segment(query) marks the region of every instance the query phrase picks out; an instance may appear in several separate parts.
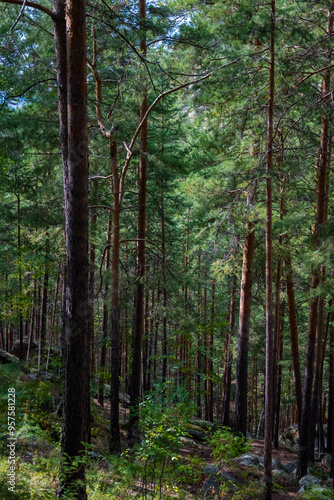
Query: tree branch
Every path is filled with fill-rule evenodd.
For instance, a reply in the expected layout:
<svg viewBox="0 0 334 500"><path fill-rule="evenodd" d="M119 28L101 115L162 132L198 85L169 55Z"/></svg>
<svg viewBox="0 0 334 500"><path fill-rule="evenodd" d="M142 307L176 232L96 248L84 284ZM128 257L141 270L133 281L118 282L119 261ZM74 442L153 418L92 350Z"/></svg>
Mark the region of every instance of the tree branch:
<svg viewBox="0 0 334 500"><path fill-rule="evenodd" d="M33 2L29 1L17 0L0 0L0 2L8 4L12 4L24 6L24 5L27 7L31 7L41 11L45 13L51 17L54 21L56 18L56 14L46 7L40 4Z"/></svg>
<svg viewBox="0 0 334 500"><path fill-rule="evenodd" d="M132 153L135 143L140 131L148 117L151 112L161 99L166 96L177 91L189 86L200 82L208 78L213 74L211 72L198 79L190 81L183 84L177 87L175 87L164 92L159 95L148 108L146 112L138 126L134 134L130 143L126 148L127 152L127 155L124 166L123 166L120 178L120 201L122 201L122 198L124 179L132 157Z"/></svg>
<svg viewBox="0 0 334 500"><path fill-rule="evenodd" d="M10 95L6 96L3 102L0 107L0 111L1 111L7 101L12 98L17 98L22 96L32 88L36 85L49 81L56 81L56 79L54 78L50 78L48 79L41 80L39 81L34 83L28 87L19 94L15 95ZM0 0L1 3L2 0Z"/></svg>

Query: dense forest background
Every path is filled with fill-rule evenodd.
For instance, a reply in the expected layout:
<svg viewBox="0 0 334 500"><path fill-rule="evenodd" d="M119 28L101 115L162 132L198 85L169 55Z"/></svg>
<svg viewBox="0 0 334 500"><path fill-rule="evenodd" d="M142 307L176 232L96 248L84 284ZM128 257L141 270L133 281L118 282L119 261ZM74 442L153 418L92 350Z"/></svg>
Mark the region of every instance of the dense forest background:
<svg viewBox="0 0 334 500"><path fill-rule="evenodd" d="M22 363L10 362L3 353L3 395L10 386L17 387L17 429L23 441L35 427L59 450L52 474L56 476L60 452L68 460L62 468L57 496L86 499L84 445L102 437L106 445L105 454L130 454L146 442L148 429L157 430L148 449L173 449L171 432L178 436L177 425L170 422L174 413L179 421L195 418L232 429L227 436L265 438L265 498L272 498L272 445L278 448L279 436L294 424L299 430L298 479L307 474L308 462L315 462L315 451L332 455L330 476L334 479L333 426L334 403L333 244L333 181L330 168L333 127L333 3L302 0L251 2L169 0L165 2L126 1L68 2L65 73L61 74L61 29L65 5L61 0L39 3L1 0L0 107L0 342L2 350L15 355ZM97 410L108 409L107 423L99 421ZM83 166L87 146L89 165ZM4 399L0 409L6 422ZM75 52L76 39L82 52Z"/></svg>

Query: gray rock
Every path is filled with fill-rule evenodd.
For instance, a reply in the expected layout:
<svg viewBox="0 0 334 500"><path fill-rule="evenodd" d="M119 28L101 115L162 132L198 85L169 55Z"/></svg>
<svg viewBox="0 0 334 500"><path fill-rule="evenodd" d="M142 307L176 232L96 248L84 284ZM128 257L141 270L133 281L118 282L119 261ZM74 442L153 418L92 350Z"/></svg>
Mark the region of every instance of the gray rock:
<svg viewBox="0 0 334 500"><path fill-rule="evenodd" d="M330 469L331 465L331 455L327 453L325 454L324 455L321 461L321 462L326 468Z"/></svg>
<svg viewBox="0 0 334 500"><path fill-rule="evenodd" d="M203 485L203 489L206 491L210 491L213 493L218 493L220 484L220 480L212 476L208 479L207 479Z"/></svg>
<svg viewBox="0 0 334 500"><path fill-rule="evenodd" d="M195 429L186 429L185 432L190 436L195 439L202 441L205 439L206 435L202 432Z"/></svg>
<svg viewBox="0 0 334 500"><path fill-rule="evenodd" d="M281 470L285 472L287 471L285 467L276 457L272 458L272 468L275 469Z"/></svg>
<svg viewBox="0 0 334 500"><path fill-rule="evenodd" d="M204 420L194 419L192 420L192 424L197 426L201 428L205 431L210 431L213 429L214 425L212 422Z"/></svg>
<svg viewBox="0 0 334 500"><path fill-rule="evenodd" d="M196 443L193 439L182 436L181 435L180 440L181 442L185 444L191 445L198 448L199 447L198 443Z"/></svg>
<svg viewBox="0 0 334 500"><path fill-rule="evenodd" d="M17 357L12 354L11 354L4 350L0 349L0 363L3 364L8 364L14 362L18 362L19 360Z"/></svg>
<svg viewBox="0 0 334 500"><path fill-rule="evenodd" d="M234 485L236 482L235 478L227 472L225 471L221 471L221 479L225 482L231 481Z"/></svg>
<svg viewBox="0 0 334 500"><path fill-rule="evenodd" d="M311 489L313 485L321 485L321 480L315 477L310 475L306 475L299 480L300 489L299 489L298 493L301 493L305 491L306 490Z"/></svg>
<svg viewBox="0 0 334 500"><path fill-rule="evenodd" d="M277 469L287 472L286 468L280 463L278 459L274 458L272 458L272 469ZM260 467L264 467L264 458L263 456L259 456L258 459Z"/></svg>
<svg viewBox="0 0 334 500"><path fill-rule="evenodd" d="M334 487L334 479L332 478L328 478L325 483L326 487L329 489L333 489Z"/></svg>
<svg viewBox="0 0 334 500"><path fill-rule="evenodd" d="M234 459L236 461L243 465L248 466L258 466L260 463L259 457L254 454L248 453L250 454L245 453Z"/></svg>
<svg viewBox="0 0 334 500"><path fill-rule="evenodd" d="M298 460L294 460L290 462L286 464L285 463L285 468L288 473L293 473L297 470L298 464Z"/></svg>
<svg viewBox="0 0 334 500"><path fill-rule="evenodd" d="M286 475L286 474L283 470L279 469L274 469L273 468L272 473L273 478L278 478L285 477Z"/></svg>
<svg viewBox="0 0 334 500"><path fill-rule="evenodd" d="M292 451L296 451L298 449L299 435L298 428L297 424L292 426L288 427L284 432L279 438L279 442L284 446Z"/></svg>
<svg viewBox="0 0 334 500"><path fill-rule="evenodd" d="M220 470L219 469L216 465L212 464L213 465L206 465L203 469L203 473L205 474L212 475L216 475L218 474Z"/></svg>

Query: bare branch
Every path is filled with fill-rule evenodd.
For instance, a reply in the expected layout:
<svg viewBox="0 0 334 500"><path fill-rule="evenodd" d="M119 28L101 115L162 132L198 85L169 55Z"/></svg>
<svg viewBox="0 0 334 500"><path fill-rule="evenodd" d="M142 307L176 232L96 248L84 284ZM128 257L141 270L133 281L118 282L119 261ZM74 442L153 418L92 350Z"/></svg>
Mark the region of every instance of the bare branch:
<svg viewBox="0 0 334 500"><path fill-rule="evenodd" d="M334 64L332 64L330 65L322 68L312 72L308 73L309 74L297 83L299 85L312 76L316 74L320 73L329 69L333 67L334 67Z"/></svg>
<svg viewBox="0 0 334 500"><path fill-rule="evenodd" d="M40 4L31 1L15 0L0 0L0 2L8 4L12 4L30 7L34 8L43 12L50 16L54 21L56 19L56 15L51 10L44 6Z"/></svg>
<svg viewBox="0 0 334 500"><path fill-rule="evenodd" d="M20 19L23 14L25 6L26 6L26 1L28 0L23 0L22 6L18 15L15 21L10 29L10 31L11 35L14 29L18 23Z"/></svg>
<svg viewBox="0 0 334 500"><path fill-rule="evenodd" d="M97 55L96 34L96 30L95 26L92 27L93 43L93 59L91 63L87 58L87 63L92 71L95 80L96 86L96 115L99 127L102 133L106 138L110 139L112 135L112 131L108 131L104 124L102 115L101 104L102 89L101 84L101 79L99 73L96 68Z"/></svg>
<svg viewBox="0 0 334 500"><path fill-rule="evenodd" d="M15 95L10 95L6 96L3 102L0 107L0 111L1 111L7 101L10 99L21 97L32 88L38 84L50 81L56 81L56 79L54 78L48 78L50 79L46 79L38 81L34 83L25 89L19 94Z"/></svg>
<svg viewBox="0 0 334 500"><path fill-rule="evenodd" d="M181 89L200 82L206 79L213 74L211 72L198 79L190 81L183 84L177 87L168 90L160 94L153 102L148 108L144 116L138 126L133 136L129 146L126 147L127 151L127 156L121 173L120 180L120 201L122 201L122 196L124 180L127 171L131 160L132 155L132 151L140 131L148 117L151 112L158 103L162 98Z"/></svg>

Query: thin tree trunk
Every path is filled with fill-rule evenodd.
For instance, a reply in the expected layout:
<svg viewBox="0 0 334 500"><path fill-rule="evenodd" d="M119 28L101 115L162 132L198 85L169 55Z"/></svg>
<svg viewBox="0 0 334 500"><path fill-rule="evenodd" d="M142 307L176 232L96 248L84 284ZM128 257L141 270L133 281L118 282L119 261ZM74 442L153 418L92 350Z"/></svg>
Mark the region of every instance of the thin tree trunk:
<svg viewBox="0 0 334 500"><path fill-rule="evenodd" d="M202 303L200 277L201 279L201 256L199 252L198 257L198 276L197 299L198 325L197 340L197 361L196 388L196 398L198 417L202 419L201 391L202 373L202 354L201 349L202 347L201 330Z"/></svg>
<svg viewBox="0 0 334 500"><path fill-rule="evenodd" d="M275 408L274 431L274 438L273 440L275 448L279 448L279 425L281 409L281 395L282 373L282 367L281 362L283 358L283 340L284 320L284 316L285 302L283 299L280 303L279 319L278 344L278 360L277 373L275 395Z"/></svg>
<svg viewBox="0 0 334 500"><path fill-rule="evenodd" d="M95 349L95 326L94 303L95 274L96 247L95 238L96 238L97 216L96 208L91 208L91 232L90 255L90 262L89 285L89 295L91 307L91 324L90 329L91 337L90 341L91 361L91 370L93 374L96 370ZM92 203L95 204L96 193L97 187L97 181L93 179L92 199Z"/></svg>
<svg viewBox="0 0 334 500"><path fill-rule="evenodd" d="M144 322L144 288L145 266L145 248L146 224L147 154L148 134L146 118L140 132L140 147L141 151L139 169L138 196L138 219L137 232L138 236L137 249L137 270L136 268L137 284L135 298L135 316L133 336L133 343L132 366L130 384L130 406L129 429L128 435L130 440L134 440L138 439L137 426L139 419L139 405L141 373L141 353ZM146 7L146 0L139 0L139 8L141 21L140 26L141 35L140 46L141 55L146 58L146 37L145 33ZM140 106L140 121L142 121L147 110L147 84L146 77L142 79L142 94Z"/></svg>
<svg viewBox="0 0 334 500"><path fill-rule="evenodd" d="M47 316L47 308L48 292L49 270L49 235L47 231L46 236L45 258L44 271L44 276L43 283L42 298L40 314L39 339L38 367L40 369L41 362L44 357L45 353L46 334Z"/></svg>
<svg viewBox="0 0 334 500"><path fill-rule="evenodd" d="M272 244L272 196L271 175L273 163L273 130L274 108L275 74L275 0L271 0L271 13L270 58L269 94L268 111L267 134L267 152L266 175L266 349L265 392L265 411L264 450L264 480L266 487L266 492L265 496L267 500L271 500L272 480L272 441L273 429L272 425L273 413L273 307L272 284L273 267Z"/></svg>
<svg viewBox="0 0 334 500"><path fill-rule="evenodd" d="M60 266L57 274L57 278L55 294L54 300L53 309L51 313L51 318L49 334L48 343L48 348L46 364L46 370L47 372L49 366L50 356L52 348L53 337L53 333L55 325L55 321L57 308L57 304L59 291L59 286L61 274L61 269Z"/></svg>
<svg viewBox="0 0 334 500"><path fill-rule="evenodd" d="M163 384L167 382L167 322L167 295L166 272L166 252L165 229L165 221L164 202L163 181L161 181L161 227L162 249L162 264L163 286L163 308L162 337L162 382Z"/></svg>
<svg viewBox="0 0 334 500"><path fill-rule="evenodd" d="M314 423L315 419L310 415L310 402L312 398L312 389L314 373L314 365L316 358L318 361L318 354L316 357L316 340L318 320L319 294L317 290L320 283L321 275L321 269L317 266L313 269L311 281L311 296L309 302L309 315L308 330L307 353L304 384L299 446L299 463L297 473L298 478L302 477L307 474L307 468L309 457L309 453L313 454L315 450L309 450L312 445L312 438L314 431ZM320 153L317 165L317 204L316 221L314 231L314 247L316 251L319 248L321 240L321 226L326 222L327 216L327 174L329 163L329 116L325 113L322 117L320 148ZM323 96L324 101L330 100L330 71L326 70L323 86ZM327 21L327 34L330 35L333 30L333 21L332 14L329 10ZM318 342L319 349L322 349L322 345L321 338Z"/></svg>
<svg viewBox="0 0 334 500"><path fill-rule="evenodd" d="M254 223L247 221L246 228L246 233L244 242L241 285L240 296L239 321L238 344L236 375L236 391L235 406L236 410L235 423L235 431L243 433L246 437L247 425L247 407L248 385L248 361L249 339L249 328L251 304L252 276L252 266L254 253L255 235ZM252 197L249 192L249 203Z"/></svg>
<svg viewBox="0 0 334 500"><path fill-rule="evenodd" d="M295 298L291 258L289 254L285 260L287 294L288 308L290 332L292 361L294 377L294 382L296 399L298 414L298 421L300 422L302 406L302 386L300 365L298 333L297 316Z"/></svg>
<svg viewBox="0 0 334 500"><path fill-rule="evenodd" d="M101 373L99 383L99 388L98 401L103 408L104 404L104 395L105 373L106 364L107 356L107 348L106 343L108 335L108 309L107 302L108 298L109 282L109 278L108 273L110 266L110 253L111 231L112 222L111 221L111 215L109 214L107 230L107 244L105 262L105 269L107 277L106 278L104 284L102 318L102 336L101 340L100 363L100 369Z"/></svg>
<svg viewBox="0 0 334 500"><path fill-rule="evenodd" d="M119 387L120 365L120 320L119 297L119 263L120 241L120 209L119 180L117 158L117 144L113 137L110 141L110 154L112 171L113 187L113 207L112 230L112 246L111 269L112 273L111 286L111 392L110 401L111 405L110 422L110 452L118 454L121 450L119 420Z"/></svg>
<svg viewBox="0 0 334 500"><path fill-rule="evenodd" d="M17 235L18 257L18 273L19 295L19 302L18 306L19 316L19 342L20 340L19 349L19 358L22 362L23 358L23 323L22 306L21 308L22 302L22 267L21 244L21 203L20 194L16 194L17 200Z"/></svg>
<svg viewBox="0 0 334 500"><path fill-rule="evenodd" d="M226 355L224 377L224 389L223 404L222 421L222 425L229 427L230 425L230 410L231 390L232 368L233 352L231 344L231 338L233 334L235 323L236 295L237 277L234 273L232 280L231 291L231 295L229 317L229 330L227 334L226 341Z"/></svg>

